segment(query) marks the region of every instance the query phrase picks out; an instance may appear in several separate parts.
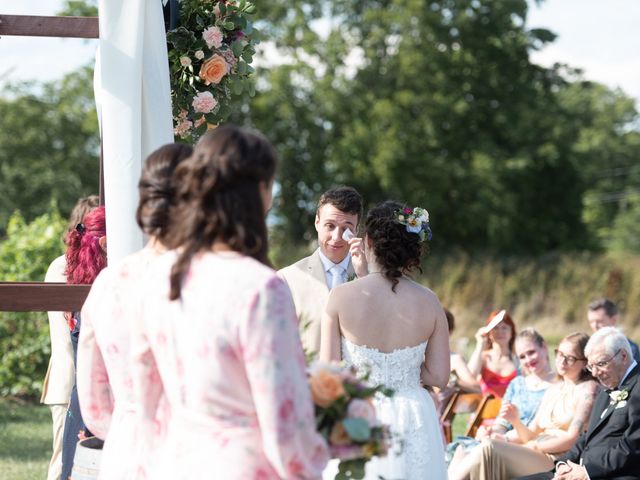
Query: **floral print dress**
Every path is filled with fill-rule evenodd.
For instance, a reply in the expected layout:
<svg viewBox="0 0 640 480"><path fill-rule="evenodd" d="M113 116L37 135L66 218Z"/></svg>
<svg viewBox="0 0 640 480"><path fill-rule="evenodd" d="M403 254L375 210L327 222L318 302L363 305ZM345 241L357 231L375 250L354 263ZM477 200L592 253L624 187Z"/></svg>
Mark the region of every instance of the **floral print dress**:
<svg viewBox="0 0 640 480"><path fill-rule="evenodd" d="M143 307L132 343L132 362L134 387L144 415L145 437L156 438L142 471L149 479L241 479L246 480L295 479L319 479L328 460L328 450L325 442L315 429L313 410L293 302L289 290L273 270L248 257L233 252L200 254L193 259L183 282L180 300L168 300L170 270L178 256L170 251L156 262L147 280L148 286L143 298ZM166 421L159 421L156 413L164 398L167 402L169 415Z"/></svg>
<svg viewBox="0 0 640 480"><path fill-rule="evenodd" d="M149 265L158 256L152 249L146 248L127 257L120 262L103 270L95 280L82 310L83 323L78 348L77 382L80 405L85 423L94 435L104 440L99 478L113 480L140 478L138 471L142 462L143 440L139 435L138 410L133 397L133 387L130 364L130 343L132 319L139 316L141 291Z"/></svg>

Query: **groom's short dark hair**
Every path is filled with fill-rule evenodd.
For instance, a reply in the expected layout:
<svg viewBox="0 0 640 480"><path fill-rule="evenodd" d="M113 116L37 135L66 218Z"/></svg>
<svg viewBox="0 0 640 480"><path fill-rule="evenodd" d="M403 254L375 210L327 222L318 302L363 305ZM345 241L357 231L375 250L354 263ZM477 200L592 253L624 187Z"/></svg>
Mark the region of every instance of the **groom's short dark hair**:
<svg viewBox="0 0 640 480"><path fill-rule="evenodd" d="M347 186L339 186L326 191L321 196L318 202L316 213L318 215L320 208L328 203L341 211L345 213L358 215L358 222L362 218L363 210L363 202L362 197L355 188Z"/></svg>

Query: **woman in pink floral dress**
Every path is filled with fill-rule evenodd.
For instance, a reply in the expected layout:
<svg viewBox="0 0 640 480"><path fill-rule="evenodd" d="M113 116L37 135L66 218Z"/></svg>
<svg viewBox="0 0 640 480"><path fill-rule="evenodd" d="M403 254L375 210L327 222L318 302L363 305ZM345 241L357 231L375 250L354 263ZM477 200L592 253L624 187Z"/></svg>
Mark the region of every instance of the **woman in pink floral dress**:
<svg viewBox="0 0 640 480"><path fill-rule="evenodd" d="M94 435L104 440L99 479L138 479L137 471L144 443L138 434L136 407L134 403L129 357L132 316L139 316L140 291L148 266L164 249L162 241L167 229L169 205L173 197L172 173L177 165L192 153L190 145L170 144L162 147L151 154L145 162L139 185L140 199L136 217L140 227L150 238L146 247L102 271L95 281L82 310L83 323L79 341L77 374L80 405L85 423Z"/></svg>
<svg viewBox="0 0 640 480"><path fill-rule="evenodd" d="M152 266L143 298L143 309L133 346L133 382L145 416L146 435L166 439L157 446L144 469L148 479L209 479L234 480L319 479L328 458L326 443L316 431L294 306L288 289L268 265L265 215L271 204L271 192L276 162L274 150L263 137L235 127L223 126L209 132L197 144L193 156L176 169L177 205L172 211L167 246L180 248L164 255ZM166 397L170 418L167 424L154 420L158 406Z"/></svg>

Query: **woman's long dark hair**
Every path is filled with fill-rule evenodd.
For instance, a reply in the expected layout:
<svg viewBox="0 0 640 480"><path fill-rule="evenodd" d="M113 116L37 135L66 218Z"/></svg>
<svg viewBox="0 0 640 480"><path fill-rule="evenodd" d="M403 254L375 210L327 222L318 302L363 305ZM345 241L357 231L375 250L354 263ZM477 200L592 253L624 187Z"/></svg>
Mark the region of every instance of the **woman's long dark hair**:
<svg viewBox="0 0 640 480"><path fill-rule="evenodd" d="M148 235L156 237L162 242L168 229L169 221L169 211L174 199L175 191L173 184L173 174L178 164L190 156L193 151L191 146L184 144L169 144L161 147L150 154L145 161L138 184L139 202L136 214L136 220L142 231Z"/></svg>
<svg viewBox="0 0 640 480"><path fill-rule="evenodd" d="M170 210L170 227L164 241L168 248L180 248L179 256L172 268L170 278L170 300L180 299L182 282L188 270L193 256L199 252L209 250L215 242L224 242L232 249L268 265L267 255L268 251L267 232L263 204L260 192L260 183L270 186L276 169L276 155L272 146L263 136L235 126L222 126L208 132L198 142L191 157L179 165L174 174L174 183L176 187L176 205Z"/></svg>

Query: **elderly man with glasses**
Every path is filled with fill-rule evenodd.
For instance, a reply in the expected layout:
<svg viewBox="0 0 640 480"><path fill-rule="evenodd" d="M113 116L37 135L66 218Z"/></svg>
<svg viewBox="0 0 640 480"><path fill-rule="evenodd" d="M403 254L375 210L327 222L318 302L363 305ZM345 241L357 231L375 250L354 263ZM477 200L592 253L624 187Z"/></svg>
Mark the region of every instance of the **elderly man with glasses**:
<svg viewBox="0 0 640 480"><path fill-rule="evenodd" d="M639 368L626 337L615 327L603 327L593 334L585 349L588 362L587 367L605 388L596 398L587 431L581 435L572 449L556 462L555 472L547 472L523 477L519 480L538 480L543 479L566 480L589 480L610 479L625 480L640 479L640 386L637 385Z"/></svg>

